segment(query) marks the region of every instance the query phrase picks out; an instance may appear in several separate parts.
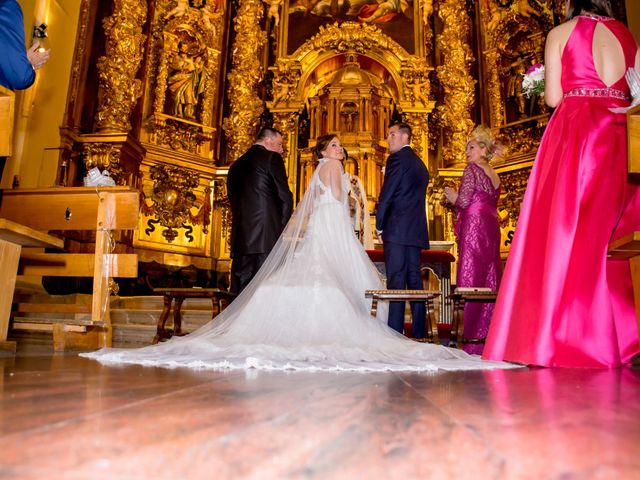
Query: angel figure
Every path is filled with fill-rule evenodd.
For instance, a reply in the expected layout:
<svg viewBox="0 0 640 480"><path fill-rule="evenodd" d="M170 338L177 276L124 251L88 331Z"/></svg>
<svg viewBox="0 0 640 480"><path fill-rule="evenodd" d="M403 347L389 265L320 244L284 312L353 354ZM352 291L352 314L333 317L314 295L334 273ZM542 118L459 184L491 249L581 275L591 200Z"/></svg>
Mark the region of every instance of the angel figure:
<svg viewBox="0 0 640 480"><path fill-rule="evenodd" d="M279 10L283 0L262 0L268 5L267 18L267 26L273 18L274 20L274 28L277 28L279 24L280 18Z"/></svg>
<svg viewBox="0 0 640 480"><path fill-rule="evenodd" d="M225 13L222 10L218 11L218 1L209 0L201 10L201 20L204 28L212 32L214 36L216 33L216 28L212 22L212 20L219 18Z"/></svg>
<svg viewBox="0 0 640 480"><path fill-rule="evenodd" d="M189 9L189 5L188 0L177 0L177 5L172 10L168 12L165 18L168 20L173 17L180 17L184 15Z"/></svg>

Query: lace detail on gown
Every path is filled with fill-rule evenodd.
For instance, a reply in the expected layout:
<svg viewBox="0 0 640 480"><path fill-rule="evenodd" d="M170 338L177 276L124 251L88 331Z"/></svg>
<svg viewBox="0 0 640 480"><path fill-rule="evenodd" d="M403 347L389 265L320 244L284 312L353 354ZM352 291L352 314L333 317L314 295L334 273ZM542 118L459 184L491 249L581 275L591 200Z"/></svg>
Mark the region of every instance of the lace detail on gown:
<svg viewBox="0 0 640 480"><path fill-rule="evenodd" d="M382 288L382 279L353 233L345 196L338 200L330 187L319 181L320 166L313 175L307 191L273 250L254 279L227 309L209 323L190 335L174 338L164 343L138 349L106 349L82 355L106 363L130 363L156 366L227 369L255 368L269 370L382 371L386 370L413 371L509 368L514 365L498 362L485 362L456 349L414 342L395 332L386 325L386 309L381 309L377 319L370 316L370 301L364 298L364 290ZM341 175L343 193L347 191L346 177Z"/></svg>

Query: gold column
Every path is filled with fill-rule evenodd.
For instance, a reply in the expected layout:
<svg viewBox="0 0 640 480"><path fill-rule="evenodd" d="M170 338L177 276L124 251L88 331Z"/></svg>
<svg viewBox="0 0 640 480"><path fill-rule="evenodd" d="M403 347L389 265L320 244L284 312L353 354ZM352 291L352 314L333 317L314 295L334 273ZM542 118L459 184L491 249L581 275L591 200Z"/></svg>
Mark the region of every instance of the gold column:
<svg viewBox="0 0 640 480"><path fill-rule="evenodd" d="M266 34L260 27L264 6L261 0L241 0L234 22L234 28L236 36L232 50L232 69L228 76L229 84L228 94L230 102L230 113L223 123L229 147L229 159L234 160L250 147L254 140L255 127L259 122L260 115L264 109L263 103L257 95L257 87L263 75L258 53L266 43Z"/></svg>
<svg viewBox="0 0 640 480"><path fill-rule="evenodd" d="M272 111L274 119L273 127L282 132L283 142L283 158L286 166L289 186L295 197L297 181L297 158L291 152L297 152L297 121L300 108L290 108Z"/></svg>
<svg viewBox="0 0 640 480"><path fill-rule="evenodd" d="M490 124L493 127L497 127L502 125L504 121L504 106L500 89L499 66L500 55L495 48L485 53L487 69L489 73L487 81L487 88L489 97L490 119L491 117Z"/></svg>
<svg viewBox="0 0 640 480"><path fill-rule="evenodd" d="M141 81L135 78L142 61L145 37L142 32L142 27L146 20L147 8L145 0L115 0L113 14L105 19L103 23L106 36L106 48L105 55L98 60L97 65L99 76L99 106L96 116L96 126L99 133L127 132L132 128L129 118L137 100L141 94Z"/></svg>
<svg viewBox="0 0 640 480"><path fill-rule="evenodd" d="M443 31L437 38L437 43L443 58L442 65L437 68L437 73L445 94L444 102L438 108L443 128L443 137L445 141L443 147L443 158L445 167L461 166L465 164L464 151L467 138L473 127L473 122L471 118L471 109L474 103L474 80L470 72L472 62L474 58L469 44L470 20L465 9L465 3L458 0L441 0L438 12L443 24Z"/></svg>

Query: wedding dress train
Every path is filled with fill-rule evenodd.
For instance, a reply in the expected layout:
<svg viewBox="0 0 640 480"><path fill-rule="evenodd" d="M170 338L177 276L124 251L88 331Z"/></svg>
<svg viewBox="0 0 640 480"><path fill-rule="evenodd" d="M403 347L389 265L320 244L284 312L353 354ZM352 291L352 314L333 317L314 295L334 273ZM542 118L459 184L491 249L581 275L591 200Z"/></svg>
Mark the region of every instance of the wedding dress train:
<svg viewBox="0 0 640 480"><path fill-rule="evenodd" d="M255 368L268 370L393 371L463 370L513 367L513 364L483 361L460 350L412 341L386 326L386 308L381 308L376 319L370 316L370 301L364 298L364 290L385 288L379 274L353 233L345 192L348 188L346 175L323 183L319 175L325 162L321 161L310 182L307 192L262 268L243 292L223 312L202 328L184 337L176 337L164 343L137 349L106 349L82 355L107 364L127 363L168 367L231 369Z"/></svg>

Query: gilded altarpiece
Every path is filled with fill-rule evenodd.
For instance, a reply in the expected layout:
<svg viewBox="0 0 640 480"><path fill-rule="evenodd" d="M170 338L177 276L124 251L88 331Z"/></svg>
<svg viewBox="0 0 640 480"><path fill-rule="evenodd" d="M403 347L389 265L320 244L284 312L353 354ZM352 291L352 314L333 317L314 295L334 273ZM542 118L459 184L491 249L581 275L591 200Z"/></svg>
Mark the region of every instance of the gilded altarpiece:
<svg viewBox="0 0 640 480"><path fill-rule="evenodd" d="M269 60L265 65L268 87L266 97L266 107L273 120L273 125L284 133L285 156L291 189L301 198L314 167L311 151L317 137L327 133L338 134L349 155L345 167L348 172L359 175L364 185L373 210L382 182L382 173L386 155L386 132L392 120L402 118L410 123L414 130L414 146L427 162L428 136L428 115L434 107L434 101L429 98L429 76L433 69L427 59L426 39L431 38L431 33L423 30L423 3L410 1L392 6L373 1L349 2L334 2L324 1L307 3L296 1L273 2L265 0L265 28Z"/></svg>
<svg viewBox="0 0 640 480"><path fill-rule="evenodd" d="M211 235L212 205L215 190L219 188L215 180L221 103L220 86L223 72L226 7L223 1L158 1L151 22L149 36L149 52L145 66L144 76L146 88L142 106L140 141L147 152L140 166L140 190L143 195L142 214L134 245L146 251L141 254L142 259L171 264L190 264L207 269L215 269L214 256L224 246Z"/></svg>

